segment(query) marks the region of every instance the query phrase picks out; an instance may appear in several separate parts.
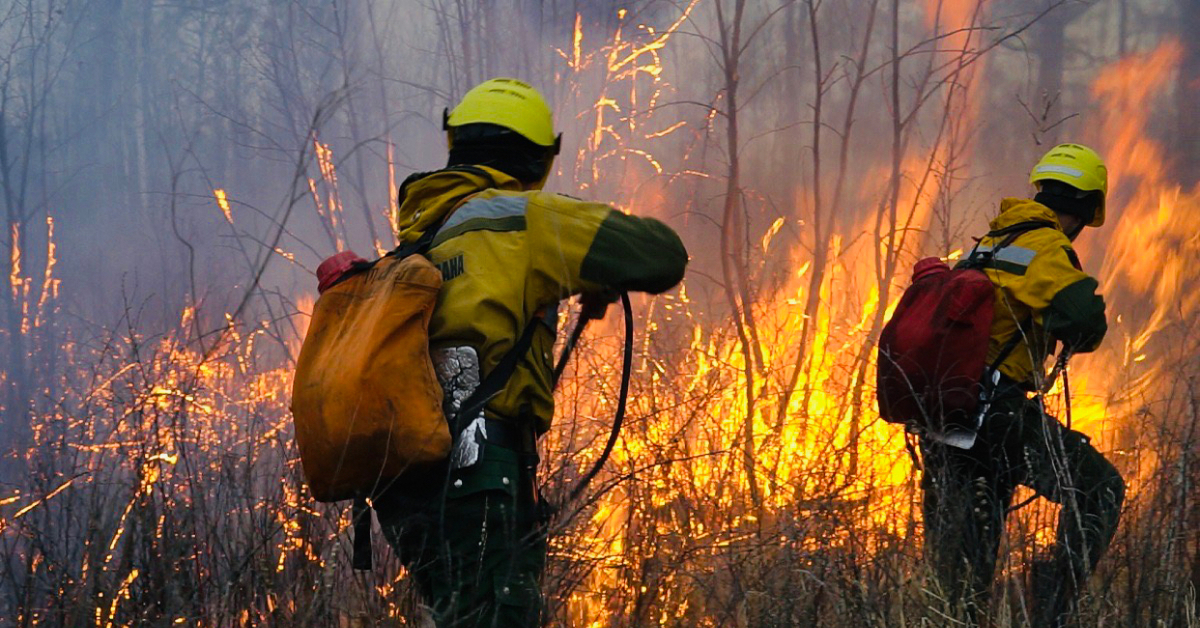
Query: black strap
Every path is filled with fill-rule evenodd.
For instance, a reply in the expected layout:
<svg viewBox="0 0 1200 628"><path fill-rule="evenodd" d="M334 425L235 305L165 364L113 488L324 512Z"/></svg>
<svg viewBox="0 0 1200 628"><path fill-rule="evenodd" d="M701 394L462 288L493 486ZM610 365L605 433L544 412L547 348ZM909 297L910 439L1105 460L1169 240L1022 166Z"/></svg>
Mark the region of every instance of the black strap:
<svg viewBox="0 0 1200 628"><path fill-rule="evenodd" d="M489 444L498 446L524 454L536 451L534 437L532 429L527 429L528 421L518 421L495 419L484 419L486 435L485 442Z"/></svg>
<svg viewBox="0 0 1200 628"><path fill-rule="evenodd" d="M990 366L987 371L989 375L998 370L1000 365L1004 362L1020 343L1024 336L1030 329L1032 325L1033 319L1032 315L1024 320L1013 333L1002 347L997 357Z"/></svg>
<svg viewBox="0 0 1200 628"><path fill-rule="evenodd" d="M1055 227L1055 223L1044 220L1032 220L1021 222L987 232L987 237L998 237L1002 235L1013 234L1019 235L1034 230L1042 228L1050 228Z"/></svg>
<svg viewBox="0 0 1200 628"><path fill-rule="evenodd" d="M371 509L364 497L359 497L354 500L351 508L353 533L352 548L352 569L362 571L369 571L373 568L372 553L372 528Z"/></svg>
<svg viewBox="0 0 1200 628"><path fill-rule="evenodd" d="M432 225L415 241L408 243L402 243L382 257L371 261L361 261L354 264L353 269L356 273L369 270L385 258L394 257L402 260L414 254L427 255L436 236L451 214L447 214L442 220Z"/></svg>
<svg viewBox="0 0 1200 628"><path fill-rule="evenodd" d="M541 323L541 317L536 317L528 323L520 337L514 345L501 359L470 396L461 404L458 412L452 417L447 417L452 438L456 441L464 427L461 418L478 416L487 402L502 390L515 371L516 367L520 360L529 350L536 327ZM363 498L356 498L352 506L353 540L352 565L355 570L372 570L371 550L372 538L370 507Z"/></svg>
<svg viewBox="0 0 1200 628"><path fill-rule="evenodd" d="M964 268L984 268L994 261L996 255L1000 250L1009 246L1019 237L1024 234L1041 228L1054 227L1053 223L1039 220L1022 222L988 232L984 237L994 237L1006 236L1002 240L993 246L991 250L982 252L978 251L979 242L983 239L979 238L968 257L961 262L957 267Z"/></svg>
<svg viewBox="0 0 1200 628"><path fill-rule="evenodd" d="M1005 236L1003 240L994 245L992 249L981 253L977 253L978 243L965 262L968 267L978 268L982 269L993 262L997 253L1002 249L1010 245L1019 237L1024 234L1041 228L1054 227L1054 223L1039 220L1021 222L999 229L989 231L986 237L996 237ZM1000 366L1012 353L1032 328L1033 318L1032 314L1021 322L1002 347L997 357L985 372L986 380L983 382L990 396L992 384L991 379L993 373L997 372Z"/></svg>
<svg viewBox="0 0 1200 628"><path fill-rule="evenodd" d="M371 269L383 259L389 257L395 257L402 259L414 254L427 255L437 235L446 222L457 208L448 213L438 222L427 228L417 240L409 243L402 243L379 259L369 261L359 262L353 265L354 273L347 273L334 284L339 283L353 274ZM442 172L457 171L470 173L486 178L488 182L488 186L471 194L473 195L485 189L497 188L498 184L493 176L485 170L476 166L459 165L428 173L422 173L420 178Z"/></svg>
<svg viewBox="0 0 1200 628"><path fill-rule="evenodd" d="M457 439L462 430L466 427L463 423L464 419L473 420L490 400L503 389L515 371L519 362L529 350L535 330L541 322L541 318L536 316L526 326L522 334L513 346L500 360L468 398L462 402L454 417L448 417L452 438Z"/></svg>
<svg viewBox="0 0 1200 628"><path fill-rule="evenodd" d="M620 296L623 309L625 333L624 351L622 369L622 377L616 412L609 437L601 454L594 464L570 493L568 500L573 501L578 498L601 470L612 452L619 436L625 413L631 376L633 344L633 318L631 302L627 292L621 292Z"/></svg>
<svg viewBox="0 0 1200 628"><path fill-rule="evenodd" d="M350 271L345 273L330 285L330 287L337 285L350 278L372 269L381 261L389 257L396 257L401 260L413 254L419 254L426 255L436 235L445 221L444 219L425 231L415 242L401 244L378 259L367 261L358 261L352 264Z"/></svg>
<svg viewBox="0 0 1200 628"><path fill-rule="evenodd" d="M472 394L461 405L454 417L447 417L452 437L456 439L464 426L460 424L460 417L476 417L487 402L501 391L513 374L520 359L528 352L536 326L541 320L536 315L527 325L522 334L514 345L484 379ZM402 244L385 255L403 258L413 254L427 254L440 229L454 212L452 210L441 221L431 226L414 242ZM474 165L455 165L437 172L457 171L470 173L486 178L489 184L485 189L498 187L494 177L484 169Z"/></svg>
<svg viewBox="0 0 1200 628"><path fill-rule="evenodd" d="M393 256L402 259L414 254L419 254L424 255L428 253L434 239L445 221L444 219L428 228L415 242L401 244L384 256L385 257ZM445 217L449 219L449 214Z"/></svg>

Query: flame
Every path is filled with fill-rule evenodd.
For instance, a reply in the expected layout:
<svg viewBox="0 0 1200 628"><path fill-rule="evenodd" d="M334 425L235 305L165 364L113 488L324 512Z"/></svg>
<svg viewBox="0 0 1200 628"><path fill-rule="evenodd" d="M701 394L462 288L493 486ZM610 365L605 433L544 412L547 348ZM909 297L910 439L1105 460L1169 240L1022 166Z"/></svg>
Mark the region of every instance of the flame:
<svg viewBox="0 0 1200 628"><path fill-rule="evenodd" d="M312 141L314 148L314 153L320 174L320 181L311 177L307 179L311 196L318 214L334 248L338 250L344 250L342 219L344 209L340 196L336 169L333 160L333 152L330 146L319 141L314 137ZM276 251L290 261L294 261L294 257L281 251ZM322 195L321 187L327 188L327 194Z"/></svg>
<svg viewBox="0 0 1200 628"><path fill-rule="evenodd" d="M10 229L11 246L10 261L10 286L14 301L19 298L21 289L24 283L21 277L21 259L20 236L20 223L12 222Z"/></svg>
<svg viewBox="0 0 1200 628"><path fill-rule="evenodd" d="M11 518L15 521L20 518L38 506L51 499L71 486L80 476L77 476L64 482L41 498L40 498L16 511ZM19 495L14 495L13 497L0 501L0 505L14 501L19 499Z"/></svg>
<svg viewBox="0 0 1200 628"><path fill-rule="evenodd" d="M1110 307L1110 329L1106 343L1095 356L1084 356L1072 370L1072 415L1077 428L1092 434L1103 449L1114 450L1127 464L1130 496L1153 482L1161 458L1147 431L1138 427L1162 400L1170 401L1172 382L1176 381L1173 356L1187 340L1178 335L1200 312L1200 296L1194 288L1200 276L1195 260L1200 258L1200 242L1193 236L1200 228L1200 186L1187 190L1170 179L1172 160L1149 131L1152 113L1180 62L1182 49L1178 41L1167 40L1148 52L1128 56L1104 69L1090 87L1100 115L1091 142L1107 160L1110 176L1106 226L1086 232L1079 247L1088 267L1100 266L1099 278Z"/></svg>
<svg viewBox="0 0 1200 628"><path fill-rule="evenodd" d="M57 300L61 280L54 277L54 269L57 263L56 250L56 245L54 237L54 218L48 215L46 219L47 227L46 262L44 268L41 292L37 306L37 315L34 322L34 327L40 327L46 322L43 315L52 300Z"/></svg>
<svg viewBox="0 0 1200 628"><path fill-rule="evenodd" d="M972 27L976 25L987 0L923 0L925 25L932 30L936 28L935 34L940 36L953 48L962 49L969 45L973 36Z"/></svg>
<svg viewBox="0 0 1200 628"><path fill-rule="evenodd" d="M582 55L583 31L582 14L576 12L572 41L572 55L568 64L570 68L574 69L579 68Z"/></svg>
<svg viewBox="0 0 1200 628"><path fill-rule="evenodd" d="M394 145L391 141L387 141L387 152L386 156L387 160L389 210L387 216L388 223L393 234L398 233L400 228L399 219L399 198L398 196L399 188L396 182L394 150ZM377 255L382 256L385 252L382 246L377 246Z"/></svg>
<svg viewBox="0 0 1200 628"><path fill-rule="evenodd" d="M121 601L129 598L129 589L132 584L138 577L140 573L138 569L134 568L127 574L118 587L116 595L114 596L107 610L107 615L103 622L104 628L112 628L117 613L117 609ZM102 612L103 608L97 605L96 612L97 627L101 625ZM99 597L103 597L102 593Z"/></svg>
<svg viewBox="0 0 1200 628"><path fill-rule="evenodd" d="M1180 313L1197 312L1200 296L1188 286L1200 275L1194 267L1199 246L1191 236L1200 225L1200 218L1194 208L1200 207L1200 190L1185 191L1166 179L1171 164L1163 149L1145 134L1153 104L1180 60L1181 46L1169 40L1147 55L1134 56L1115 65L1093 84L1093 93L1104 105L1103 128L1111 130L1104 154L1109 156L1110 187L1108 252L1101 273L1105 292L1128 291L1132 301L1153 305L1153 310L1146 314L1144 323L1131 340L1123 364L1143 349L1154 334L1160 331Z"/></svg>
<svg viewBox="0 0 1200 628"><path fill-rule="evenodd" d="M215 199L227 222L231 225L233 225L233 219L229 203L227 199L225 190L217 188L213 191Z"/></svg>

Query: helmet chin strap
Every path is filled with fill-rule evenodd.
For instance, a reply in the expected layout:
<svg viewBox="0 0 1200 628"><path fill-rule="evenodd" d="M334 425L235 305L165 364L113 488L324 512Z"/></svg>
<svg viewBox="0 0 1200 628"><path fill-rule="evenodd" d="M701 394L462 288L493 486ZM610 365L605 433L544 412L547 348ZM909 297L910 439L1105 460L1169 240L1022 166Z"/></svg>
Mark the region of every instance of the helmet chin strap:
<svg viewBox="0 0 1200 628"><path fill-rule="evenodd" d="M1054 211L1059 217L1060 224L1064 216L1068 216L1075 221L1076 225L1069 229L1063 230L1072 242L1092 220L1098 208L1098 203L1094 197L1082 192L1078 192L1078 196L1059 193L1045 189L1040 189L1034 198L1035 201L1044 205Z"/></svg>
<svg viewBox="0 0 1200 628"><path fill-rule="evenodd" d="M1079 221L1075 227L1066 233L1070 241L1074 242L1077 237L1081 234L1086 225L1083 221Z"/></svg>

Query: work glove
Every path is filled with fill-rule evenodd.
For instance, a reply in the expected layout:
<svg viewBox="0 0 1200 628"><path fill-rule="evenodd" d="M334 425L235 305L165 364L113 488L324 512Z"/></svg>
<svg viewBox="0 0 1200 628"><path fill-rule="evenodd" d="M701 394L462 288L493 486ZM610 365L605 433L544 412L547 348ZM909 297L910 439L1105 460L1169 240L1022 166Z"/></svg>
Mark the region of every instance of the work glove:
<svg viewBox="0 0 1200 628"><path fill-rule="evenodd" d="M582 307L581 316L590 320L602 320L605 316L607 308L609 305L617 301L620 295L614 290L606 288L599 291L583 293L580 296L580 303Z"/></svg>

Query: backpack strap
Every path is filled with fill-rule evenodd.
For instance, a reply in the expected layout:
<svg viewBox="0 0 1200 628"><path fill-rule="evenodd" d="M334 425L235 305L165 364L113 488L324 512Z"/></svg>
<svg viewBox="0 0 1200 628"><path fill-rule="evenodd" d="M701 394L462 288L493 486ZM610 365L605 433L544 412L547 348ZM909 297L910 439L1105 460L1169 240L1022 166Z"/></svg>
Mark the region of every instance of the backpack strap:
<svg viewBox="0 0 1200 628"><path fill-rule="evenodd" d="M530 321L517 341L501 358L497 365L492 369L468 398L462 403L453 417L448 417L452 438L456 439L465 427L462 420L477 416L487 403L502 391L514 373L519 362L529 350L537 326L541 323L542 317L536 315Z"/></svg>
<svg viewBox="0 0 1200 628"><path fill-rule="evenodd" d="M1007 247L1023 234L1042 228L1054 227L1054 223L1042 220L1033 220L1018 223L1002 228L989 231L984 237L990 237L995 238L1005 236L999 242L992 246L990 250L979 252L979 246L983 238L979 238L968 257L958 264L956 268L977 268L981 269L993 262L996 255L1000 250Z"/></svg>
<svg viewBox="0 0 1200 628"><path fill-rule="evenodd" d="M402 260L414 254L427 255L433 241L449 214L443 220L427 229L415 242L401 244L381 257L370 261L357 261L352 264L349 272L345 273L328 287L336 285L352 277L372 269L385 258L392 257Z"/></svg>
<svg viewBox="0 0 1200 628"><path fill-rule="evenodd" d="M464 197L439 221L431 226L415 241L408 243L402 243L379 259L367 262L360 262L352 266L356 272L368 270L378 263L382 259L388 257L396 257L403 259L414 254L427 255L437 234L449 218L465 203L483 190L495 188L499 185L492 175L480 167L467 165L449 167L432 173L423 173L421 177L436 173L453 171L466 172L486 178L488 182L488 186Z"/></svg>
<svg viewBox="0 0 1200 628"><path fill-rule="evenodd" d="M985 373L985 385L990 385L991 374L998 371L999 367L1009 356L1019 344L1032 325L1033 318L1032 315L1022 322L1005 343L1002 347L997 357L989 367Z"/></svg>
<svg viewBox="0 0 1200 628"><path fill-rule="evenodd" d="M502 390L515 371L518 363L529 350L534 332L541 319L537 314L529 322L511 349L505 354L474 391L460 406L459 411L452 417L447 417L452 437L456 439L465 426L461 424L461 418L477 416L487 402ZM403 258L413 254L427 254L437 234L449 218L464 204L478 192L463 198L442 220L429 228L414 242L402 244L384 256L396 256ZM487 189L499 186L494 177L484 169L474 165L458 165L446 168L437 172L456 171L466 172L486 178L489 183Z"/></svg>
<svg viewBox="0 0 1200 628"><path fill-rule="evenodd" d="M513 375L520 360L529 350L536 329L543 317L535 316L528 324L512 348L504 354L498 364L492 369L475 390L460 406L459 411L447 419L452 439L457 440L463 428L462 418L478 416L485 405L505 387ZM351 522L353 529L352 552L352 566L354 570L369 571L373 568L372 549L371 508L364 497L358 497L353 501ZM432 242L433 236L429 235L428 240ZM416 244L427 238L423 236ZM430 234L437 230L431 229Z"/></svg>
<svg viewBox="0 0 1200 628"><path fill-rule="evenodd" d="M1000 229L989 231L986 237L997 237L1004 236L1003 240L994 245L991 250L979 253L974 249L967 261L972 263L968 266L981 269L992 263L997 252L1010 245L1023 234L1042 228L1055 227L1052 222L1040 220L1017 223ZM1032 312L1029 317L1019 323L1017 328L1002 346L996 358L985 370L983 381L986 393L990 397L993 390L992 376L998 372L1000 366L1012 353L1031 329L1033 324Z"/></svg>
<svg viewBox="0 0 1200 628"><path fill-rule="evenodd" d="M431 247L432 243L442 226L453 212L452 210L443 219L429 228L414 242L401 244L391 251L384 255L384 257L394 256L403 259L414 254L426 255Z"/></svg>
<svg viewBox="0 0 1200 628"><path fill-rule="evenodd" d="M1055 223L1045 220L1030 220L1017 223L1001 228L989 231L986 237L998 237L1002 235L1015 234L1019 235L1040 228L1054 227Z"/></svg>
<svg viewBox="0 0 1200 628"><path fill-rule="evenodd" d="M351 560L353 570L369 571L373 568L372 545L372 530L371 507L364 497L356 497L351 506L352 539L352 553Z"/></svg>

